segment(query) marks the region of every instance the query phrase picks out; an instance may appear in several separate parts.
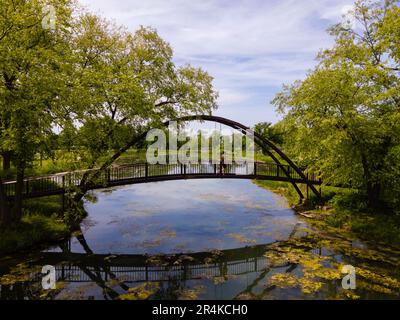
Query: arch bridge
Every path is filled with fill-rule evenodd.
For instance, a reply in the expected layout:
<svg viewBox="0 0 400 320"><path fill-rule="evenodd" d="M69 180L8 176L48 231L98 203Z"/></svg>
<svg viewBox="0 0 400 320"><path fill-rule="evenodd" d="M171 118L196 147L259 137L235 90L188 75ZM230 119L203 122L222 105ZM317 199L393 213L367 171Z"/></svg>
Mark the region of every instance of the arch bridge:
<svg viewBox="0 0 400 320"><path fill-rule="evenodd" d="M42 177L25 179L23 194L24 198L34 198L61 194L65 194L71 190L78 187L85 190L89 190L123 185L171 180L204 179L216 178L227 179L253 179L279 181L291 183L302 201L305 197L297 184L305 184L307 188L307 198L309 188L319 200L322 196L315 186L323 184L316 174L306 174L281 150L273 143L248 127L229 119L208 115L194 115L183 117L165 122L163 126L167 128L171 121L183 122L196 121L209 121L222 124L237 130L243 134L254 136L254 141L274 162L269 163L257 162L227 164L223 175L217 164L205 163L183 164L158 164L138 163L115 167L110 167L98 169L65 173ZM9 199L13 198L16 191L16 181L4 182L3 187ZM120 154L144 140L148 130L133 139L121 150ZM82 177L89 173L97 177L98 183L87 183Z"/></svg>

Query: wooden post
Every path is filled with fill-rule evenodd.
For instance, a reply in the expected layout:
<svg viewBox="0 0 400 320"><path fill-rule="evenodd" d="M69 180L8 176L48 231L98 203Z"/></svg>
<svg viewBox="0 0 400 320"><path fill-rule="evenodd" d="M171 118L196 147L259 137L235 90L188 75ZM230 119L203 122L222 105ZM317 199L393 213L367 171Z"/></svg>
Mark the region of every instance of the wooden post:
<svg viewBox="0 0 400 320"><path fill-rule="evenodd" d="M148 164L146 161L145 166L145 178L148 178Z"/></svg>
<svg viewBox="0 0 400 320"><path fill-rule="evenodd" d="M107 182L109 183L111 180L111 168L108 168L107 171Z"/></svg>
<svg viewBox="0 0 400 320"><path fill-rule="evenodd" d="M257 163L255 160L254 165L254 176L257 176Z"/></svg>
<svg viewBox="0 0 400 320"><path fill-rule="evenodd" d="M309 178L309 173L307 173L307 182L306 186L307 200L309 200L309 184L308 186Z"/></svg>
<svg viewBox="0 0 400 320"><path fill-rule="evenodd" d="M29 180L26 180L25 192L27 196L29 193Z"/></svg>
<svg viewBox="0 0 400 320"><path fill-rule="evenodd" d="M62 178L62 212L66 211L65 210L65 175L63 175Z"/></svg>

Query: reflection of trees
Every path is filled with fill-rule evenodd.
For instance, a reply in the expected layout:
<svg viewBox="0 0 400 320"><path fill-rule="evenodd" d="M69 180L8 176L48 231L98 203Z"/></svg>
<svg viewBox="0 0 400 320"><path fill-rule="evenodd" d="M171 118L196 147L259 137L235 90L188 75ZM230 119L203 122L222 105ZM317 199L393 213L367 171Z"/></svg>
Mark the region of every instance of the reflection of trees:
<svg viewBox="0 0 400 320"><path fill-rule="evenodd" d="M246 289L237 294L234 299L238 298L241 296L249 296L253 299L263 299L268 293L276 288L276 286L274 285L267 286L267 287L257 294L253 293L253 291L263 280L265 283L265 280L270 272L275 268L280 267L278 268L287 267L289 268L284 272L289 273L296 269L297 265L293 264L288 264L284 266L281 265L276 267L272 266L270 266L263 271L251 284L246 287Z"/></svg>

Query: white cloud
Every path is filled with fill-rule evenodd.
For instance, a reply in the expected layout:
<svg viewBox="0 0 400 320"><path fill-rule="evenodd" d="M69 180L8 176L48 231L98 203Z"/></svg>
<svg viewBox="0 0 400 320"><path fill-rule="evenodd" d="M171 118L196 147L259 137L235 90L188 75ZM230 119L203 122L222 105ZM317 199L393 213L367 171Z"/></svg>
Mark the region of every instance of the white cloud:
<svg viewBox="0 0 400 320"><path fill-rule="evenodd" d="M252 125L256 121L276 120L272 107L267 104L272 93L278 91L282 83L287 83L304 77L308 69L315 64L314 57L318 50L331 44L331 40L325 31L330 24L340 21L343 8L352 4L353 0L264 0L212 0L194 1L172 0L168 1L160 0L98 0L94 1L80 0L81 4L86 4L89 9L128 27L130 31L136 30L140 24L155 27L161 36L173 45L176 63L188 63L205 68L215 79L216 88L220 91L220 99L221 109L216 113L228 117L242 116L241 121ZM252 116L246 116L246 106L251 106ZM238 110L238 104L244 104L243 111Z"/></svg>

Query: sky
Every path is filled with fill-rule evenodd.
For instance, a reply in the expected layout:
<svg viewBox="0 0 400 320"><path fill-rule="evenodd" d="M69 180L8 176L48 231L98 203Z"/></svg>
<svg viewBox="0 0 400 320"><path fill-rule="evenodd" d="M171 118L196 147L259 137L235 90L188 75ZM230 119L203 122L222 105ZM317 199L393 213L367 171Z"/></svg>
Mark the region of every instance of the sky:
<svg viewBox="0 0 400 320"><path fill-rule="evenodd" d="M289 84L298 79L304 79L308 71L316 65L315 57L319 50L331 46L333 41L326 31L331 25L341 21L344 13L351 9L354 0L202 0L198 1L186 0L79 0L87 9L126 27L133 33L141 25L154 27L163 39L170 43L174 51L174 62L178 65L190 64L208 71L214 78L214 87L219 93L219 107L215 115L226 117L250 126L260 122L277 122L280 118L271 102L274 97L282 88L282 84Z"/></svg>

